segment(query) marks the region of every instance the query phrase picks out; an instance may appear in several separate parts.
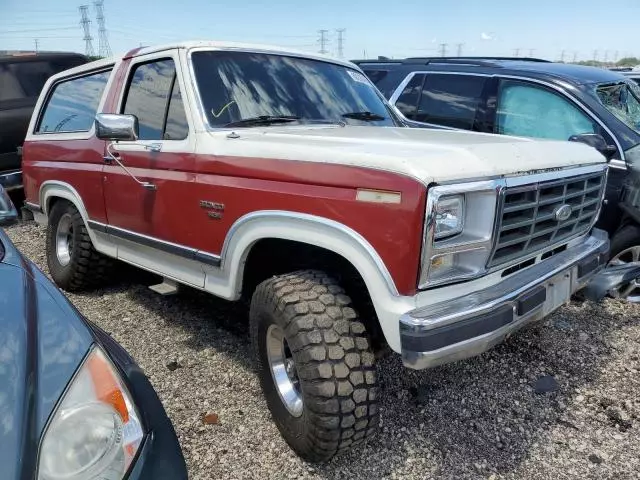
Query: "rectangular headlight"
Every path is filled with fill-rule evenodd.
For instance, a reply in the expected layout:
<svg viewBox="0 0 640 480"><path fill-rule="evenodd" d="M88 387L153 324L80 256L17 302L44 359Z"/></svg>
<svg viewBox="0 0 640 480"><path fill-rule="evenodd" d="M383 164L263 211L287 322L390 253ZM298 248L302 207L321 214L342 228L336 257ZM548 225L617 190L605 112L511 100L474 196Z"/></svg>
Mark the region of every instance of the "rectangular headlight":
<svg viewBox="0 0 640 480"><path fill-rule="evenodd" d="M437 201L435 208L436 212L434 238L439 239L449 237L457 234L463 232L464 216L464 196L460 195L441 198Z"/></svg>
<svg viewBox="0 0 640 480"><path fill-rule="evenodd" d="M493 243L493 232L498 198L503 184L502 179L432 187L428 192L425 231L419 289L478 277L484 273Z"/></svg>

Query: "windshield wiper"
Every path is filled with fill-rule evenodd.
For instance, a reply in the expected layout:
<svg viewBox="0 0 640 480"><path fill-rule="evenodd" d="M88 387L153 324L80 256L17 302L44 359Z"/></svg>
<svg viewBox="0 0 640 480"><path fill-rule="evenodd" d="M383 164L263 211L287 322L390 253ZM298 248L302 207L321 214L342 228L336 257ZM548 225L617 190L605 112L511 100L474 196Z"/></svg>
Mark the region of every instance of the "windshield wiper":
<svg viewBox="0 0 640 480"><path fill-rule="evenodd" d="M342 113L342 117L347 118L365 121L377 121L384 120L387 118L381 115L367 111L361 111L359 112L351 112L343 114Z"/></svg>
<svg viewBox="0 0 640 480"><path fill-rule="evenodd" d="M260 115L262 116L251 117L228 123L224 127L245 127L264 125L268 125L280 123L287 123L299 120L301 118L297 116L282 116Z"/></svg>

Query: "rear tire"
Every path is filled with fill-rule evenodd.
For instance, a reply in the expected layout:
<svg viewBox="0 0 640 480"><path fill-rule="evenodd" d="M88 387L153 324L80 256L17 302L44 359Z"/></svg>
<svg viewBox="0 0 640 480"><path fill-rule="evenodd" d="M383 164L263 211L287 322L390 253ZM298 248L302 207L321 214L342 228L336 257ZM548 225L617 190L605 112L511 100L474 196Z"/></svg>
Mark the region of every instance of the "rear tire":
<svg viewBox="0 0 640 480"><path fill-rule="evenodd" d="M81 215L75 206L66 200L57 200L49 214L46 243L46 253L49 272L55 283L61 288L68 291L78 291L100 286L105 284L113 269L114 263L112 259L97 252L94 248Z"/></svg>
<svg viewBox="0 0 640 480"><path fill-rule="evenodd" d="M253 295L250 310L250 324L253 347L257 359L258 375L272 416L285 441L303 459L312 462L327 461L337 453L359 443L376 432L379 423L378 392L374 355L364 326L351 306L351 301L334 279L319 271L300 271L293 273L274 277L260 284ZM274 358L284 358L284 366L291 366L289 374L282 375L289 368L280 368ZM273 347L282 336L281 351ZM292 389L298 396L292 395Z"/></svg>

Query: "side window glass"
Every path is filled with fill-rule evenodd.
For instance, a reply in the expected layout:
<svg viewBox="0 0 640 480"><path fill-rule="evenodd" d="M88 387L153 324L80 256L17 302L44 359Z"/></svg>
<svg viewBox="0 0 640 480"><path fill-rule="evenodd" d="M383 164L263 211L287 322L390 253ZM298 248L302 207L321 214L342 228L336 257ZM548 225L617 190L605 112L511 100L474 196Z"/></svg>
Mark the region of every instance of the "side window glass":
<svg viewBox="0 0 640 480"><path fill-rule="evenodd" d="M175 66L173 60L167 59L138 65L134 70L130 82L124 105L123 113L135 115L138 119L139 125L139 140L159 140L163 138L164 121L166 116L166 110L175 73Z"/></svg>
<svg viewBox="0 0 640 480"><path fill-rule="evenodd" d="M6 101L24 98L28 97L13 72L9 69L7 65L0 64L0 101Z"/></svg>
<svg viewBox="0 0 640 480"><path fill-rule="evenodd" d="M389 71L387 70L364 70L364 72L375 85L376 85L388 75Z"/></svg>
<svg viewBox="0 0 640 480"><path fill-rule="evenodd" d="M585 113L572 103L558 94L539 86L511 80L503 80L500 84L496 117L496 133L519 136L560 140L567 140L573 135L588 133L599 133L597 126Z"/></svg>
<svg viewBox="0 0 640 480"><path fill-rule="evenodd" d="M46 103L39 122L36 128L36 133L83 132L89 131L93 125L95 116L106 85L111 73L109 70L61 82L55 85Z"/></svg>
<svg viewBox="0 0 640 480"><path fill-rule="evenodd" d="M428 74L424 83L416 117L417 121L468 130L472 129L478 108L482 100L482 94L487 78L479 76Z"/></svg>
<svg viewBox="0 0 640 480"><path fill-rule="evenodd" d="M419 74L414 76L411 80L405 87L403 91L398 98L395 105L406 118L414 120L416 116L418 103L425 75Z"/></svg>
<svg viewBox="0 0 640 480"><path fill-rule="evenodd" d="M171 140L181 140L186 138L188 134L188 125L184 108L184 105L177 77L174 82L169 104L164 135L164 139Z"/></svg>

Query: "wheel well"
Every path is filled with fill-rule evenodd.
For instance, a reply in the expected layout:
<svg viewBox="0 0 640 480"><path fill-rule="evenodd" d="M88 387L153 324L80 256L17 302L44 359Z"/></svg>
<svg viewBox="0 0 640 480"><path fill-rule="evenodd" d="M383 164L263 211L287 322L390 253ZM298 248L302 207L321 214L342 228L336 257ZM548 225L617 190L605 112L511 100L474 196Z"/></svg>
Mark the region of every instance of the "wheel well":
<svg viewBox="0 0 640 480"><path fill-rule="evenodd" d="M373 349L377 352L385 351L387 347L372 301L365 283L359 272L347 259L332 251L306 243L281 239L261 239L254 244L248 256L244 267L243 286L242 294L245 299L249 299L258 285L265 280L273 276L300 270L313 269L324 271L334 277L341 285L352 300L354 306L371 337Z"/></svg>

